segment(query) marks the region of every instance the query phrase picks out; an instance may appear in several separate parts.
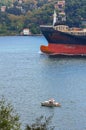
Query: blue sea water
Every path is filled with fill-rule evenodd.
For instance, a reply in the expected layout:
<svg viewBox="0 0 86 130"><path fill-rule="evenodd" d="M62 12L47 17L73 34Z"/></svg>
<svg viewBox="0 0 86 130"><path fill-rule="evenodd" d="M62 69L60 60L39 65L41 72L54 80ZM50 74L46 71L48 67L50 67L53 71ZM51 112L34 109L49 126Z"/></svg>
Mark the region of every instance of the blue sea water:
<svg viewBox="0 0 86 130"><path fill-rule="evenodd" d="M55 126L55 130L86 130L86 58L60 58L62 57L55 58L51 58L45 55L40 54L40 44L47 45L47 42L44 37L40 36L25 36L15 36L11 37L6 36L8 37L0 37L0 97L4 96L7 100L11 102L20 117L20 121L22 122L22 130L24 130L25 126L29 123L29 124L34 123L35 119L41 116L42 115L48 117L53 115L51 126ZM54 108L42 107L40 103L50 98L55 98L56 101L61 103L61 107L59 108Z"/></svg>

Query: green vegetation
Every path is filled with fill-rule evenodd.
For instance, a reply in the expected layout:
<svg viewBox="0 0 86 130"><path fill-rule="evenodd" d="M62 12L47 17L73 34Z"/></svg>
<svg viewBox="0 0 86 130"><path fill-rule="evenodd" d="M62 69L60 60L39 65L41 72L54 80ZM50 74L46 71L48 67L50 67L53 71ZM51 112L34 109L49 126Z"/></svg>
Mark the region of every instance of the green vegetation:
<svg viewBox="0 0 86 130"><path fill-rule="evenodd" d="M19 116L17 114L16 115L11 104L7 103L3 97L0 101L0 130L22 130L20 129Z"/></svg>
<svg viewBox="0 0 86 130"><path fill-rule="evenodd" d="M27 125L25 130L54 130L54 127L52 126L49 127L52 117L52 116L49 117L44 119L43 115L42 117L41 115L40 117L36 119L35 123L34 123L31 125Z"/></svg>
<svg viewBox="0 0 86 130"><path fill-rule="evenodd" d="M29 28L32 34L42 33L40 31L39 25L44 24L48 24L48 25L52 24L53 18L54 5L57 3L57 0L51 0L49 3L48 0L23 0L23 2L21 3L18 2L18 0L1 0L0 5L1 8L1 5L6 5L6 10L5 12L1 12L0 10L0 35L15 35L20 34L20 33L23 29L24 28ZM85 19L86 21L86 0L66 0L66 6L65 10L67 15L67 24L71 26L75 26L80 27L83 19Z"/></svg>
<svg viewBox="0 0 86 130"><path fill-rule="evenodd" d="M66 0L67 4L66 8L67 20L67 24L71 25L72 26L79 26L77 27L81 26L81 23L84 18L86 21L86 0Z"/></svg>
<svg viewBox="0 0 86 130"><path fill-rule="evenodd" d="M13 108L11 104L7 102L3 97L0 101L0 130L21 130L21 125L19 121L19 118L18 113L17 115ZM53 126L49 126L51 122L52 116L51 116L47 118L45 116L45 118L42 116L40 116L40 117L36 119L35 123L34 123L31 125L28 124L25 129L26 130L54 130L54 127Z"/></svg>

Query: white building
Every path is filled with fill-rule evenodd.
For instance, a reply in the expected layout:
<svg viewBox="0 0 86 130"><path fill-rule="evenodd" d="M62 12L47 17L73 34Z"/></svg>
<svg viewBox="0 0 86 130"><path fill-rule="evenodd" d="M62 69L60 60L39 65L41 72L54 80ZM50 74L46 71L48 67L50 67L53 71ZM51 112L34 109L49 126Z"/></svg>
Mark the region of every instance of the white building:
<svg viewBox="0 0 86 130"><path fill-rule="evenodd" d="M23 35L30 35L31 34L29 29L28 28L24 28L26 29L23 29Z"/></svg>
<svg viewBox="0 0 86 130"><path fill-rule="evenodd" d="M6 10L6 6L1 6L1 12L5 12Z"/></svg>

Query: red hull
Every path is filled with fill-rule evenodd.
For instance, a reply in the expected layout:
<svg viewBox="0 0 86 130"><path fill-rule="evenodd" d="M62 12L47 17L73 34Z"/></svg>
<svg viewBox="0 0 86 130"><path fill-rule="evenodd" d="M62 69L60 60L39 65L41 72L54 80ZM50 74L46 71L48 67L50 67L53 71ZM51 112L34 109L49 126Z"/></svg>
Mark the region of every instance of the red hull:
<svg viewBox="0 0 86 130"><path fill-rule="evenodd" d="M82 45L77 45L63 44L55 44L52 43L48 44L48 46L43 46L43 44L40 48L43 53L50 54L55 54L68 55L86 55L86 46Z"/></svg>

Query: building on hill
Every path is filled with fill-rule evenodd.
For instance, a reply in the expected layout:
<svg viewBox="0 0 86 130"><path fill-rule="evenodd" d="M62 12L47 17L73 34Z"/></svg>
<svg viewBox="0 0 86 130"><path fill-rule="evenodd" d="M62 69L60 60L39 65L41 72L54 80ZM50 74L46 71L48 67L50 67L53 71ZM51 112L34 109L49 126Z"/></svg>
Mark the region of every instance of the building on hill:
<svg viewBox="0 0 86 130"><path fill-rule="evenodd" d="M26 36L31 34L30 30L28 28L24 28L22 32L21 31L21 35L25 35Z"/></svg>
<svg viewBox="0 0 86 130"><path fill-rule="evenodd" d="M58 1L58 3L57 3L59 8L63 8L65 5L65 0L61 0L63 1Z"/></svg>
<svg viewBox="0 0 86 130"><path fill-rule="evenodd" d="M23 2L23 0L18 0L19 4L22 4Z"/></svg>
<svg viewBox="0 0 86 130"><path fill-rule="evenodd" d="M6 6L1 6L1 12L5 12L6 10Z"/></svg>
<svg viewBox="0 0 86 130"><path fill-rule="evenodd" d="M61 1L58 1L55 5L55 9L58 9L60 11L64 10L65 4L65 0Z"/></svg>

